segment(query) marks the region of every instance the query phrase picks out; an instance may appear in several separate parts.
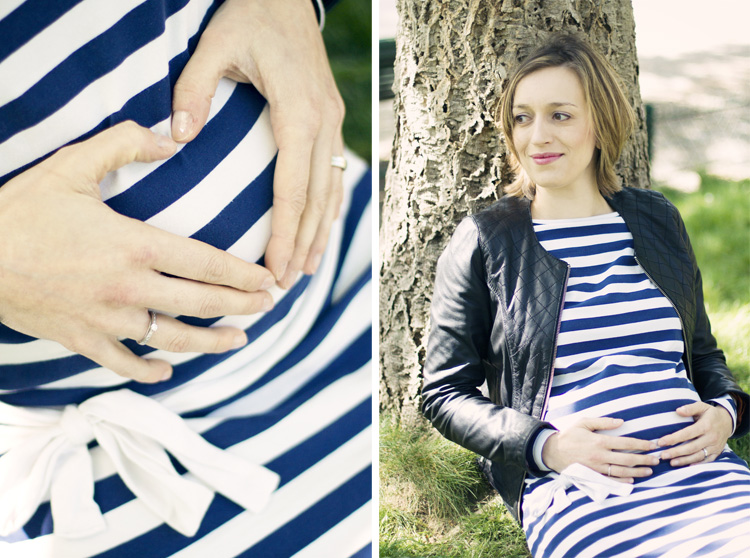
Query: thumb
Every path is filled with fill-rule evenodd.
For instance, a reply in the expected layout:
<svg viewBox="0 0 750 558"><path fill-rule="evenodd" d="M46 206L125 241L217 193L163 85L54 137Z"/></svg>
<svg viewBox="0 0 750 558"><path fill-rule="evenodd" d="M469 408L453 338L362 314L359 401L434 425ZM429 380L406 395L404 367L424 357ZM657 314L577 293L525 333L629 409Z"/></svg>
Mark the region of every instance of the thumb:
<svg viewBox="0 0 750 558"><path fill-rule="evenodd" d="M690 404L682 406L676 409L676 411L680 416L687 417L698 415L705 411L706 404L702 402L695 402Z"/></svg>
<svg viewBox="0 0 750 558"><path fill-rule="evenodd" d="M172 138L176 141L182 143L188 142L195 138L207 121L212 99L216 91L220 78L224 75L226 66L220 56L221 49L213 48L201 41L187 63L176 83L173 91L172 114Z"/></svg>
<svg viewBox="0 0 750 558"><path fill-rule="evenodd" d="M175 152L176 145L170 138L158 135L132 121L125 121L95 135L87 140L61 149L51 159L70 170L71 176L82 176L91 184L99 184L107 173L118 169L134 161L149 162L167 158Z"/></svg>

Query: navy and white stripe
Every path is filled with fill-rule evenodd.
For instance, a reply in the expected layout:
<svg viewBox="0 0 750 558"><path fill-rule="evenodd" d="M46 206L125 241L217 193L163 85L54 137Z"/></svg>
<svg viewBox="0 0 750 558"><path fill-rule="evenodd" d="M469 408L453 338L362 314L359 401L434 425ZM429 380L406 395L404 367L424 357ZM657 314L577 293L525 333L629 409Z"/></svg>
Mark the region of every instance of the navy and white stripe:
<svg viewBox="0 0 750 558"><path fill-rule="evenodd" d="M655 440L693 423L675 412L678 407L701 400L687 376L682 357L684 347L680 319L669 300L658 290L635 259L632 237L620 215L615 213L582 219L533 221L538 240L549 253L570 265L570 274L563 307L553 381L545 419L561 430L587 417L611 417L625 420L621 427L603 434ZM534 557L653 556L736 556L739 549L750 549L750 471L745 463L727 448L716 461L693 467L674 468L662 461L649 478L637 479L632 493L627 496L609 496L600 507L574 486L567 492L573 502L559 513L548 512L533 518L524 509L524 529ZM524 499L553 479L553 474L528 479Z"/></svg>
<svg viewBox="0 0 750 558"><path fill-rule="evenodd" d="M31 338L0 324L0 402L27 409L78 404L101 393L126 388L156 400L214 445L265 466L282 476L280 486L265 511L254 515L217 493L195 538L186 538L162 523L125 486L101 446L92 446L96 500L110 528L101 534L81 539L64 539L54 534L49 502L42 504L14 543L0 542L2 556L296 556L361 556L370 555L371 509L371 316L370 213L371 173L349 152L343 207L318 273L301 279L288 291L274 290L275 309L265 314L205 320L179 316L185 322L202 325L232 325L245 329L250 342L245 348L220 355L171 353L125 342L134 352L167 360L175 367L170 381L153 385L133 383L50 341ZM125 0L113 4L104 0L13 0L0 8L0 186L60 148L129 119L163 134L170 134L171 89L221 0ZM276 153L266 102L252 86L221 80L207 124L198 137L165 161L131 164L107 176L101 187L104 201L116 211L174 233L204 241L244 259L261 263L270 232L273 175Z"/></svg>

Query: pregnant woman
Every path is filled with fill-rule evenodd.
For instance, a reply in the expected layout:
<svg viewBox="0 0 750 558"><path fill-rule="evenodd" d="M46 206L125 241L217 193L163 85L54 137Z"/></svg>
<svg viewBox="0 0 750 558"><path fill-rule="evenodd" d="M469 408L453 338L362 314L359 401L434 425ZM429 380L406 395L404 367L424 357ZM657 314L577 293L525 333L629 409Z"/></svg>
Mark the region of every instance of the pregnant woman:
<svg viewBox="0 0 750 558"><path fill-rule="evenodd" d="M529 56L510 78L501 102L502 124L517 177L497 204L462 221L439 261L432 307L432 327L424 373L424 413L444 436L482 455L488 476L524 529L531 552L536 557L740 556L750 548L750 469L726 444L728 437L745 435L750 427L747 395L738 387L712 337L703 302L701 277L683 224L676 209L657 192L619 186L613 169L632 127L633 115L611 66L584 41L570 36L556 36Z"/></svg>
<svg viewBox="0 0 750 558"><path fill-rule="evenodd" d="M0 556L349 556L369 553L371 480L369 170L344 149L341 137L343 110L320 35L323 5L309 0L125 0L115 3L96 0L13 0L0 6L0 433Z"/></svg>

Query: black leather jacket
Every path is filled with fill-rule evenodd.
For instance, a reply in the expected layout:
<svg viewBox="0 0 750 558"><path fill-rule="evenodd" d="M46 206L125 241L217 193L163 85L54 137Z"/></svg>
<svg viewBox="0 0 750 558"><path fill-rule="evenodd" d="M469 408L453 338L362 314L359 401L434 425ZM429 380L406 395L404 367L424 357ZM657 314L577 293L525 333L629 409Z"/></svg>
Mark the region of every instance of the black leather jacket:
<svg viewBox="0 0 750 558"><path fill-rule="evenodd" d="M520 502L524 478L530 467L526 459L528 444L540 428L552 426L540 420L545 410L550 389L560 317L568 274L568 265L543 250L532 228L529 200L506 196L489 208L462 221L439 260L431 311L431 330L424 369L423 413L445 437L479 454L491 484L498 490L512 514L520 521ZM738 395L745 405L733 437L747 433L750 426L750 397L742 392L726 365L723 353L716 346L704 308L701 278L683 222L674 206L657 192L626 187L607 201L622 217L633 235L636 258L647 274L674 305L680 317L685 343L684 361L689 375L703 401L730 393Z"/></svg>

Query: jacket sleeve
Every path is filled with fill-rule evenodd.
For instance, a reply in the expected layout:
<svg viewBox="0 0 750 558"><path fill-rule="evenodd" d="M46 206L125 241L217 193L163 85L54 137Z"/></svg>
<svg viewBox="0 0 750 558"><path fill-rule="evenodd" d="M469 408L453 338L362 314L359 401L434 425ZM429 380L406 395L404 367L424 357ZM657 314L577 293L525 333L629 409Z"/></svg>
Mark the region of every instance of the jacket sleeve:
<svg viewBox="0 0 750 558"><path fill-rule="evenodd" d="M673 206L682 242L687 250L693 266L694 293L696 309L695 318L695 327L692 340L691 365L693 382L701 399L705 401L727 395L732 395L738 404L737 423L733 438L741 437L750 431L750 396L743 391L727 366L724 354L717 346L716 340L712 334L709 320L705 308L702 278L686 229L677 209Z"/></svg>
<svg viewBox="0 0 750 558"><path fill-rule="evenodd" d="M528 470L526 451L530 441L541 428L550 425L505 406L495 404L479 391L485 380L485 361L493 328L492 302L486 281L484 260L478 241L478 231L472 219L467 218L460 224L438 263L431 309L431 327L424 369L423 401L422 412L445 437L474 452L496 462L510 463Z"/></svg>

